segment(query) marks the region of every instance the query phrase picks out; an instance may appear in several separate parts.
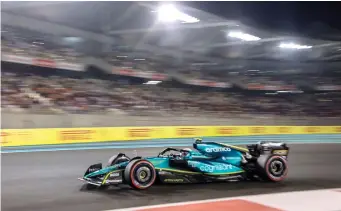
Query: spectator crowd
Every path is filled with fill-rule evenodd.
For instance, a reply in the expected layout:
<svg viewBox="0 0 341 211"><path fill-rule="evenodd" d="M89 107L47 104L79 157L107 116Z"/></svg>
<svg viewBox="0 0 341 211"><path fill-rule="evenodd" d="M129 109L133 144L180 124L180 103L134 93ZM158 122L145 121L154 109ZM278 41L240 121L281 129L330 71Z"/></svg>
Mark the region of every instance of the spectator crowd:
<svg viewBox="0 0 341 211"><path fill-rule="evenodd" d="M50 59L56 61L78 62L82 56L82 54L72 48L68 47L67 46L54 41L51 41L51 35L43 35L39 33L32 31L25 30L24 34L20 29L4 26L1 33L1 51L3 52L20 56L27 56L39 58ZM46 39L47 36L50 39Z"/></svg>
<svg viewBox="0 0 341 211"><path fill-rule="evenodd" d="M1 107L7 111L33 111L79 113L92 113L116 111L125 112L137 112L148 111L161 113L194 114L192 115L205 114L214 115L222 117L226 116L247 114L266 115L307 116L341 117L341 99L339 93L322 93L307 92L292 94L266 93L251 94L244 85L243 90L227 89L222 90L208 89L195 90L191 87L180 86L176 83L167 82L156 85L150 85L139 83L124 84L117 80L86 78L72 78L59 75L42 76L35 74L18 74L11 71L3 72L1 79ZM2 32L2 52L19 55L72 62L79 61L82 55L73 49L48 41L33 32L17 33L5 28ZM246 75L242 74L231 76L228 71L200 71L195 68L184 68L175 72L179 76L188 79L201 79L245 85L250 84L260 84L272 86L279 86L292 85L296 79L291 81L268 75ZM129 53L115 53L102 58L107 62L116 67L137 69L143 71L162 73L168 73L170 66L166 66L156 60L127 56ZM338 78L307 75L300 78L299 80L318 85L341 84Z"/></svg>
<svg viewBox="0 0 341 211"><path fill-rule="evenodd" d="M286 94L284 95L276 93L268 94L250 94L247 90L240 91L218 90L194 90L190 88L177 87L171 84L163 85L162 83L158 85L136 84L123 84L119 81L95 79L81 79L67 78L60 76L53 76L45 77L31 74L31 75L22 76L17 74L4 72L2 76L1 99L3 108L20 110L48 108L52 111L56 111L74 113L80 113L107 112L113 110L118 110L123 112L138 111L153 111L169 113L176 113L180 114L184 113L196 115L205 113L206 114L224 116L248 114L265 115L308 116L340 117L341 95L337 93L308 93Z"/></svg>

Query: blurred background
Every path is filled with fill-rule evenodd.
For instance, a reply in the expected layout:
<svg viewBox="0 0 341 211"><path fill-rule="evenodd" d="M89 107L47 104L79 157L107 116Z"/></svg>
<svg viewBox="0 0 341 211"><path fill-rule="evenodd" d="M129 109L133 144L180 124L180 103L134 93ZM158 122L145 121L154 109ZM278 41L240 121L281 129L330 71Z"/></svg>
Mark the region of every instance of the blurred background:
<svg viewBox="0 0 341 211"><path fill-rule="evenodd" d="M297 8L303 8L301 4L278 3L243 3L223 2L201 3L113 2L1 2L1 102L2 128L122 126L173 125L271 125L295 124L300 125L341 124L341 69L341 33L326 22L308 22ZM322 10L322 6L315 5L309 10ZM329 9L329 19L338 20Z"/></svg>

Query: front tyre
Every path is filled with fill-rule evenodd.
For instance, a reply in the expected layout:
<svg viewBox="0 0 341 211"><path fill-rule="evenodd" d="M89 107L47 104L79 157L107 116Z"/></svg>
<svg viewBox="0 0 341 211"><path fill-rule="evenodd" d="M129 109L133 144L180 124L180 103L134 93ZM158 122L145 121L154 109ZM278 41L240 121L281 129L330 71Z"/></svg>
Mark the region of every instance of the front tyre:
<svg viewBox="0 0 341 211"><path fill-rule="evenodd" d="M130 160L129 158L124 155L120 154L116 155L115 155L111 157L108 161L108 166L111 166L125 162Z"/></svg>
<svg viewBox="0 0 341 211"><path fill-rule="evenodd" d="M146 189L150 187L155 183L156 177L156 171L153 165L149 161L141 159L137 159L139 160L134 160L129 163L126 168L124 172L124 178L125 180L132 188L140 190Z"/></svg>
<svg viewBox="0 0 341 211"><path fill-rule="evenodd" d="M260 175L264 180L274 182L279 182L285 179L287 175L288 171L288 167L286 159L285 159L281 156L276 155L272 155L266 159L260 159L258 162L260 166Z"/></svg>

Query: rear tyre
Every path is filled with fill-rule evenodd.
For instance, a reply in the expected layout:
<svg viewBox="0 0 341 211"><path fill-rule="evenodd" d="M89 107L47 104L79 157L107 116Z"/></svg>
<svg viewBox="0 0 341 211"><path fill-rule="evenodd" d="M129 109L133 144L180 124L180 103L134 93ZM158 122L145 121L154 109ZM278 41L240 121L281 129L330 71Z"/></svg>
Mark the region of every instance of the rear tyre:
<svg viewBox="0 0 341 211"><path fill-rule="evenodd" d="M287 175L288 171L288 167L287 162L282 156L275 155L271 155L268 159L260 160L259 165L260 163L260 174L259 176L263 179L267 181L275 182L279 182L285 179Z"/></svg>
<svg viewBox="0 0 341 211"><path fill-rule="evenodd" d="M155 183L156 179L156 171L153 165L149 161L141 159L137 159L139 160L134 160L129 163L124 172L124 179L132 188L140 190L146 189L150 187Z"/></svg>

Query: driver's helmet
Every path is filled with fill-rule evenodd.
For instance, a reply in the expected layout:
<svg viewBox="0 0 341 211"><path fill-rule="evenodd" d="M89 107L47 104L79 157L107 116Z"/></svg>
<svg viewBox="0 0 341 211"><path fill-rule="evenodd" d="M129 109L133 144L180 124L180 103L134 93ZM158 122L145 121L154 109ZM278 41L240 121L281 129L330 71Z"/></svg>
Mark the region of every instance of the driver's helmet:
<svg viewBox="0 0 341 211"><path fill-rule="evenodd" d="M186 148L182 149L182 156L184 157L188 155L188 154L193 150L189 148Z"/></svg>
<svg viewBox="0 0 341 211"><path fill-rule="evenodd" d="M195 138L195 143L202 143L202 139L200 138Z"/></svg>

